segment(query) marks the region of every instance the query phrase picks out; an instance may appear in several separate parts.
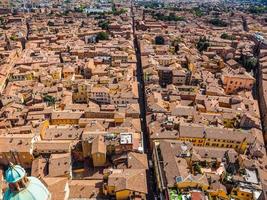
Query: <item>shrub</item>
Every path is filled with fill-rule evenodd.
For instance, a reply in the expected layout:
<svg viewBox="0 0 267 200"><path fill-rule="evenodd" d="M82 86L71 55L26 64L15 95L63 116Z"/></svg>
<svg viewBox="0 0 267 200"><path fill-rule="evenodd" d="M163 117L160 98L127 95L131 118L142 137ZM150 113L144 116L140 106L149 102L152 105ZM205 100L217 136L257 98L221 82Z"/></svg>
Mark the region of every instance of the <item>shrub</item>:
<svg viewBox="0 0 267 200"><path fill-rule="evenodd" d="M96 39L97 41L102 40L108 40L109 38L109 37L108 33L104 32L101 32L97 34Z"/></svg>
<svg viewBox="0 0 267 200"><path fill-rule="evenodd" d="M218 18L213 18L215 19L212 19L208 22L215 26L222 27L227 27L228 24L224 21Z"/></svg>
<svg viewBox="0 0 267 200"><path fill-rule="evenodd" d="M222 39L233 40L235 40L237 38L233 35L228 35L227 33L223 33L221 36Z"/></svg>
<svg viewBox="0 0 267 200"><path fill-rule="evenodd" d="M102 20L98 22L98 26L102 28L104 30L108 30L109 25L109 21L107 20Z"/></svg>
<svg viewBox="0 0 267 200"><path fill-rule="evenodd" d="M209 46L210 46L209 42L206 37L200 37L199 41L198 41L196 46L199 51L202 52L202 51L206 51Z"/></svg>
<svg viewBox="0 0 267 200"><path fill-rule="evenodd" d="M10 38L10 40L15 41L18 39L16 35L11 35Z"/></svg>

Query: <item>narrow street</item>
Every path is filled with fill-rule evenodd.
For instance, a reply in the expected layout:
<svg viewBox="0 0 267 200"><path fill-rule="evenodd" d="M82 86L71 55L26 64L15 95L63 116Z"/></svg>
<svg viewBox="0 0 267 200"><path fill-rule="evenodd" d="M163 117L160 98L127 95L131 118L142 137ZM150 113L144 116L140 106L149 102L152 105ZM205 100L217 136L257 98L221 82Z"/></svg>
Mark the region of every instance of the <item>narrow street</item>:
<svg viewBox="0 0 267 200"><path fill-rule="evenodd" d="M262 82L261 67L259 63L260 55L259 57L261 46L261 42L257 43L259 44L254 44L256 45L254 53L254 57L257 58L257 62L258 62L256 66L253 70L253 75L256 80L256 81L253 87L253 94L254 98L258 101L259 110L260 112L261 126L263 133L263 135L267 133L263 132L267 129L266 128L264 124L264 119L265 114L262 108L261 107L262 102L260 101L264 100L260 97L260 94L262 94L262 85L261 87ZM266 149L267 145L265 142L265 147Z"/></svg>
<svg viewBox="0 0 267 200"><path fill-rule="evenodd" d="M146 116L146 102L145 89L143 75L143 71L141 57L140 47L138 41L138 40L135 29L135 22L133 6L133 1L131 1L131 13L132 19L133 41L136 55L137 65L137 70L136 68L137 76L137 80L139 84L139 98L140 114L141 126L143 141L144 152L148 155L149 169L147 172L147 184L148 192L147 199L150 200L156 199L157 195L156 178L154 172L154 168L150 164L152 161L152 148L150 147L149 138L149 134L147 129Z"/></svg>

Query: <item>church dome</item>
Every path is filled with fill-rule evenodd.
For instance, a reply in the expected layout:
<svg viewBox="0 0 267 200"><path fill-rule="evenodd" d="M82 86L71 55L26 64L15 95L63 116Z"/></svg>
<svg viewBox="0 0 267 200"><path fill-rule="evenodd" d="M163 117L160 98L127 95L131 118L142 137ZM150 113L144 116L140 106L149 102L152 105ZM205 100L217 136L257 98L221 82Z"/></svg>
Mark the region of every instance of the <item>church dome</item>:
<svg viewBox="0 0 267 200"><path fill-rule="evenodd" d="M7 183L14 183L22 179L26 174L25 169L18 165L11 165L8 169L5 174L5 178Z"/></svg>
<svg viewBox="0 0 267 200"><path fill-rule="evenodd" d="M4 196L4 200L48 200L52 197L51 196L49 192L45 186L41 183L41 181L34 177L28 177L29 181L29 185L24 189L18 192L13 192L9 189L5 192Z"/></svg>
<svg viewBox="0 0 267 200"><path fill-rule="evenodd" d="M5 192L3 200L49 200L51 199L51 195L50 193L42 182L38 179L34 177L26 177L26 174L25 170L20 166L18 165L11 165L7 171L6 172L5 176L7 183L8 181L9 186ZM18 183L22 184L25 179L27 180L24 186L25 187L20 187L16 190L12 189L11 185L21 185Z"/></svg>

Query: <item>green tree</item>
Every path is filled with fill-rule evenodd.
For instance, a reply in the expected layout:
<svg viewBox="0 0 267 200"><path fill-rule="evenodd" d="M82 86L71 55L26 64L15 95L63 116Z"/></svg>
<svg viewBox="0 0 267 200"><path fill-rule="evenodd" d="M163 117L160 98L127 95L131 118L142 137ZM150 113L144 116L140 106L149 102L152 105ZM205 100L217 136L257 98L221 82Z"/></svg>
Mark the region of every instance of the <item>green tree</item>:
<svg viewBox="0 0 267 200"><path fill-rule="evenodd" d="M248 11L253 14L262 14L267 13L267 6L252 6L250 7L249 7Z"/></svg>
<svg viewBox="0 0 267 200"><path fill-rule="evenodd" d="M10 2L9 6L10 4L10 7L14 8L16 6L14 2Z"/></svg>
<svg viewBox="0 0 267 200"><path fill-rule="evenodd" d="M226 33L222 33L221 37L222 39L226 39L230 36Z"/></svg>
<svg viewBox="0 0 267 200"><path fill-rule="evenodd" d="M85 8L85 6L83 5L78 6L80 7L76 7L74 8L75 12L80 12L80 13L84 12Z"/></svg>
<svg viewBox="0 0 267 200"><path fill-rule="evenodd" d="M98 22L98 26L102 28L104 30L108 30L109 25L109 21L107 20L102 20Z"/></svg>
<svg viewBox="0 0 267 200"><path fill-rule="evenodd" d="M156 36L155 39L155 44L158 45L164 45L165 43L165 39L161 36Z"/></svg>
<svg viewBox="0 0 267 200"><path fill-rule="evenodd" d="M252 58L244 59L244 60L243 64L245 68L249 71L250 71L256 67L257 63L257 59L254 57L250 57Z"/></svg>
<svg viewBox="0 0 267 200"><path fill-rule="evenodd" d="M232 35L228 35L227 33L222 33L221 38L224 39L231 40L235 40L236 38L236 37Z"/></svg>
<svg viewBox="0 0 267 200"><path fill-rule="evenodd" d="M205 37L200 37L198 42L197 43L196 48L197 46L197 48L200 52L205 51L207 50L210 45L210 44L206 37L204 36Z"/></svg>
<svg viewBox="0 0 267 200"><path fill-rule="evenodd" d="M18 39L16 35L11 35L10 38L10 40L15 41Z"/></svg>
<svg viewBox="0 0 267 200"><path fill-rule="evenodd" d="M49 95L45 95L43 99L44 101L45 102L50 106L55 104L56 100L55 97Z"/></svg>
<svg viewBox="0 0 267 200"><path fill-rule="evenodd" d="M127 12L127 10L122 8L121 9L117 9L114 3L112 6L112 14L116 16L123 14Z"/></svg>
<svg viewBox="0 0 267 200"><path fill-rule="evenodd" d="M194 167L194 172L197 172L195 173L201 174L202 173L201 166L200 167L199 163L195 163L193 167Z"/></svg>
<svg viewBox="0 0 267 200"><path fill-rule="evenodd" d="M209 19L209 23L210 23L215 26L220 27L227 27L228 24L226 24L228 23L218 18L214 18L210 20Z"/></svg>
<svg viewBox="0 0 267 200"><path fill-rule="evenodd" d="M69 10L65 10L63 13L63 16L67 16L70 12Z"/></svg>
<svg viewBox="0 0 267 200"><path fill-rule="evenodd" d="M202 10L198 7L195 8L194 7L192 11L195 16L200 17L204 16L204 14Z"/></svg>
<svg viewBox="0 0 267 200"><path fill-rule="evenodd" d="M148 8L155 9L164 7L164 4L163 3L148 1L150 2L142 2L142 5L146 8Z"/></svg>
<svg viewBox="0 0 267 200"><path fill-rule="evenodd" d="M109 37L108 33L104 32L101 32L97 34L96 39L97 41L102 40L108 40L109 38Z"/></svg>
<svg viewBox="0 0 267 200"><path fill-rule="evenodd" d="M0 17L0 24L1 26L4 22L4 18L2 17Z"/></svg>
<svg viewBox="0 0 267 200"><path fill-rule="evenodd" d="M123 14L127 12L127 10L122 8L122 9L117 10L114 12L112 13L116 16Z"/></svg>

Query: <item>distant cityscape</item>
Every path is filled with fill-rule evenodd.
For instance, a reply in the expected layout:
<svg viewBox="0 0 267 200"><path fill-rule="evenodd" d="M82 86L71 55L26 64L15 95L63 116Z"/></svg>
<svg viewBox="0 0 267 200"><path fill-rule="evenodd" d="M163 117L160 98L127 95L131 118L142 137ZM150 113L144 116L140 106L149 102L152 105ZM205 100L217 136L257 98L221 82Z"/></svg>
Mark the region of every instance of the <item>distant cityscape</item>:
<svg viewBox="0 0 267 200"><path fill-rule="evenodd" d="M135 0L1 0L0 5L0 200L103 200L107 199L130 200L267 200L267 159L266 155L267 125L267 0Z"/></svg>

